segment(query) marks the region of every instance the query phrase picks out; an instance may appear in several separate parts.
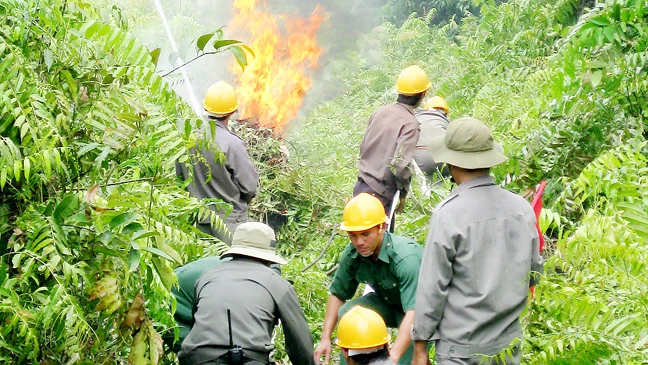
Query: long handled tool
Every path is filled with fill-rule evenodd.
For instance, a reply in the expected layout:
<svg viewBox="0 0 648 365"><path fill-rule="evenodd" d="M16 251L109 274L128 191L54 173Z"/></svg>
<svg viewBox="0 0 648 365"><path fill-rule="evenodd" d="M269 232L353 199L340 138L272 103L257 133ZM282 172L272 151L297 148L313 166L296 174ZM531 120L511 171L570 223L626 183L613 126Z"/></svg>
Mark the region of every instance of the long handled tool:
<svg viewBox="0 0 648 365"><path fill-rule="evenodd" d="M400 192L401 191L397 190L392 201L390 212L387 222L386 230L389 231L393 216L394 216L396 207L399 202ZM368 294L374 292L373 287L372 289L370 285L366 285L364 290L363 292L363 296Z"/></svg>

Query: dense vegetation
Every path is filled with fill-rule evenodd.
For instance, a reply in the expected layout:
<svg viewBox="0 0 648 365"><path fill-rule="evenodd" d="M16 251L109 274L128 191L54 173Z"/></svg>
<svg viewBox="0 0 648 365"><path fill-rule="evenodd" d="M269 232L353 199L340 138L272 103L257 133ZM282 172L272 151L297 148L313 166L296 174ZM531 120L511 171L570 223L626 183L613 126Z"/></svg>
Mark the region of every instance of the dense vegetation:
<svg viewBox="0 0 648 365"><path fill-rule="evenodd" d="M434 92L447 98L453 118L470 114L489 123L511 160L493 172L505 187L523 194L542 180L549 182L541 224L549 239L546 272L525 317L524 363L530 364L643 364L648 356L648 245L648 166L646 140L648 13L644 0L577 1L513 0L502 3L492 1L454 2L472 7L456 10L435 6L443 1L400 2L402 6L415 3L420 15L407 18L385 7L398 25L384 23L358 42L358 49L341 54L330 66L343 94L318 106L281 141L269 138L269 132L238 126L261 173L261 192L252 205L253 216L286 222L279 234L282 253L292 259L283 274L294 281L315 338L319 336L327 292L327 275L347 241L342 234L332 235L356 176L357 149L369 115L378 107L394 100L393 82L401 68L416 62L432 76ZM163 355L160 336L171 329L169 288L173 281L172 268L223 248L190 225L207 203L190 198L174 177L173 165L193 143L191 112L157 73L149 51L127 30L128 22L118 10L107 12L81 0L4 0L0 6L0 242L0 360L4 363L152 363L173 361L172 355ZM425 193L416 179L406 214L397 218L397 232L424 243L430 211L451 187L446 182ZM301 272L320 252L331 236L332 244L316 266ZM286 358L280 340L277 356Z"/></svg>

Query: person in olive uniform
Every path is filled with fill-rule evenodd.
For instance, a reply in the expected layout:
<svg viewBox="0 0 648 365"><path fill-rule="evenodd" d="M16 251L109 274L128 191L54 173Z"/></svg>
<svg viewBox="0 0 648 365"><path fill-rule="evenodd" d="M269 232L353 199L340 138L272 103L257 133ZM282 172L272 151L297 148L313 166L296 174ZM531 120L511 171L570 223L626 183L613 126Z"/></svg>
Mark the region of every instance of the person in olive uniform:
<svg viewBox="0 0 648 365"><path fill-rule="evenodd" d="M218 257L206 257L187 264L174 270L178 280L177 285L173 286L171 292L176 299L176 311L173 316L179 328L179 336L178 341L174 343L175 337L173 332L168 332L164 337L165 343L177 353L180 351L182 343L190 331L193 324L193 309L195 304L194 287L196 283L203 273L215 267L223 261Z"/></svg>
<svg viewBox="0 0 648 365"><path fill-rule="evenodd" d="M447 132L431 141L430 150L437 162L447 163L454 179L458 185L446 199L438 204L432 216L419 279L424 285L418 286L413 336L416 342L414 365L429 364L426 344L435 342L436 363L440 365L520 364L520 341L522 334L519 318L527 303L530 286L536 284L537 274L542 272L542 259L539 252L539 237L535 226L536 220L532 207L525 199L496 185L489 169L507 160L486 124L474 118L461 118L450 123ZM511 345L510 355L504 361L498 356L484 359L484 355L497 355Z"/></svg>
<svg viewBox="0 0 648 365"><path fill-rule="evenodd" d="M414 318L415 295L423 250L422 246L411 239L391 234L385 230L387 217L382 204L376 197L363 192L351 199L344 208L343 219L340 229L346 231L351 241L341 254L339 265L330 288L330 294L327 305L321 341L314 353L315 358L318 362L323 354L328 364L332 348L331 336L338 319L355 306L360 305L378 312L389 328L398 328L398 334L390 350L390 357L395 364L410 364L413 353L413 344L410 333ZM375 291L364 296L351 300L361 282L370 285ZM341 357L341 364L346 363Z"/></svg>
<svg viewBox="0 0 648 365"><path fill-rule="evenodd" d="M287 354L293 364L313 365L313 339L293 286L269 267L271 263L286 264L285 260L278 256L275 249L276 244L274 231L267 225L257 222L248 222L240 225L235 232L231 248L221 257L232 257L230 261L220 263L202 275L195 286L196 305L194 311L194 324L183 343L179 355L180 365L215 364L227 364L230 345L230 338L228 330L228 309L230 314L233 344L242 347L245 365L268 365L271 361L269 352L273 349L271 336L278 319L282 322Z"/></svg>
<svg viewBox="0 0 648 365"><path fill-rule="evenodd" d="M210 86L203 101L206 116L208 121L201 132L204 140L211 141L218 147L204 143L197 149L191 149L190 154L192 166L176 163L176 174L185 180L191 176L189 168L193 167L193 180L187 187L189 194L199 199L210 198L217 198L232 206L231 212L227 213L227 209L213 205L209 206L224 220L225 227L219 227L212 224L212 216L199 217L197 228L203 232L216 237L229 245L232 239L232 234L238 225L248 221L248 205L256 194L259 176L247 153L244 142L228 128L228 123L231 117L238 107L236 92L232 86L222 80ZM225 160L220 162L216 157L219 150L224 154ZM215 123L215 135L211 136L210 123Z"/></svg>

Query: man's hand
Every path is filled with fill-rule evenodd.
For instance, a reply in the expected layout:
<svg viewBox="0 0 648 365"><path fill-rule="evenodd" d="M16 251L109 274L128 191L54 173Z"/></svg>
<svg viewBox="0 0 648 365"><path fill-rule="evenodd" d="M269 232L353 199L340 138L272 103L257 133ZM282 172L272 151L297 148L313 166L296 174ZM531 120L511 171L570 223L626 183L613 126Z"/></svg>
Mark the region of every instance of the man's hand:
<svg viewBox="0 0 648 365"><path fill-rule="evenodd" d="M320 363L322 354L323 355L325 355L325 362L323 363L328 364L330 361L331 354L332 350L332 347L330 339L322 339L317 347L314 352L314 357L315 363Z"/></svg>
<svg viewBox="0 0 648 365"><path fill-rule="evenodd" d="M422 341L416 341L415 343L413 359L412 360L412 365L431 365L428 355L427 348L427 343Z"/></svg>
<svg viewBox="0 0 648 365"><path fill-rule="evenodd" d="M405 207L406 199L407 198L403 197L399 199L399 202L397 206L394 211L395 214L399 214L403 212Z"/></svg>

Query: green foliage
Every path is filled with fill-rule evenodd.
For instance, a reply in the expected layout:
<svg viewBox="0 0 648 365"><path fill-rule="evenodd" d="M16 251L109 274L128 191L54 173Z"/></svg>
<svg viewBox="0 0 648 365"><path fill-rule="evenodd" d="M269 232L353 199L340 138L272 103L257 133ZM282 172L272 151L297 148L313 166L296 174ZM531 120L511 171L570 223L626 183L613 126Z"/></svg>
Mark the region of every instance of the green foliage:
<svg viewBox="0 0 648 365"><path fill-rule="evenodd" d="M504 3L480 2L480 17L466 13L460 24L450 19L442 26L429 26L433 11L425 18L410 17L399 27L386 23L367 36L366 49L341 62L339 77L346 94L317 108L290 137L303 166L313 167L307 175L332 190L331 223L340 220L340 208L355 182L358 145L370 114L382 105L394 101L393 85L399 70L413 63L422 66L431 76L433 93L447 98L453 119L468 114L488 122L511 160L494 170L497 179L508 188L521 194L543 180L549 181L540 226L548 233L547 272L525 317L524 361L529 364L616 363L640 364L647 356L646 308L647 278L645 272L647 207L645 196L645 45L646 24L643 1L609 1L596 4L589 1L511 1ZM414 237L424 243L430 211L448 189L447 185L436 186L428 198L416 181L406 214L397 219L397 233ZM345 243L343 239L324 254L322 270L328 269ZM315 244L299 251L302 256L315 257L324 241L324 231ZM308 228L323 227L322 220ZM309 318L322 322L322 316Z"/></svg>
<svg viewBox="0 0 648 365"><path fill-rule="evenodd" d="M196 143L190 129L179 130L190 112L155 71L149 51L121 27L103 22L91 5L82 1L29 1L4 1L0 6L0 177L2 200L0 207L0 322L0 363L35 363L39 362L92 363L157 363L164 357L160 332L173 329L169 290L175 279L172 268L195 258L220 251L224 245L205 237L192 226L195 215L207 209L176 184L173 168L176 160L185 160L186 148Z"/></svg>

